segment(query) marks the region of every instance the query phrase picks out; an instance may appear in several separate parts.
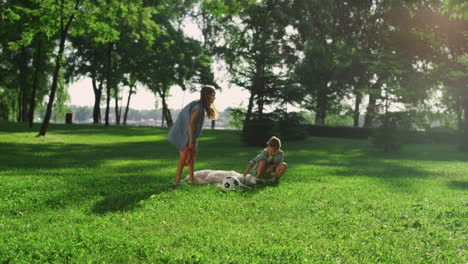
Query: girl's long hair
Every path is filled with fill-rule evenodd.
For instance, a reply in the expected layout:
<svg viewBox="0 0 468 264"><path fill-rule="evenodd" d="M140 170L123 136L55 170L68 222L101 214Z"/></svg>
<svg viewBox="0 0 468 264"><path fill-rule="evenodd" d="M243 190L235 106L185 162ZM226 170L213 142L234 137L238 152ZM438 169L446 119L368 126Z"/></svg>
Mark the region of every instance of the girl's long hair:
<svg viewBox="0 0 468 264"><path fill-rule="evenodd" d="M210 95L214 95L216 92L214 87L210 85L204 85L201 90L200 99L201 102L205 110L206 114L206 115L209 119L213 120L217 119L218 115L218 112L214 105L215 104L210 104L210 99L207 97Z"/></svg>

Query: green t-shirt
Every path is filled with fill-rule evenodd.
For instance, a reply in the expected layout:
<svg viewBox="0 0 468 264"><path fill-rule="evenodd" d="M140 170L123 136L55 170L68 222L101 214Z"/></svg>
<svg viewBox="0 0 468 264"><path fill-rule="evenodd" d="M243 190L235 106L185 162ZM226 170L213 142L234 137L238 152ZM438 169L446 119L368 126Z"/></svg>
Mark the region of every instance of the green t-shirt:
<svg viewBox="0 0 468 264"><path fill-rule="evenodd" d="M278 164L282 163L284 160L284 155L282 150L280 150L277 152L272 156L269 155L266 148L260 153L255 157L255 158L250 161L250 163L254 164L253 170L254 174L256 173L257 165L260 160L265 160L267 164L267 165Z"/></svg>

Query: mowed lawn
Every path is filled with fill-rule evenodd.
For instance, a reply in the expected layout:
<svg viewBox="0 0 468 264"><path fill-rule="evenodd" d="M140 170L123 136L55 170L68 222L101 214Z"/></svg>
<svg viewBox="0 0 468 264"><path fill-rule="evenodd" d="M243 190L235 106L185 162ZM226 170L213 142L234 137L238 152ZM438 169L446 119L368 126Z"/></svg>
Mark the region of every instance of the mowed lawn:
<svg viewBox="0 0 468 264"><path fill-rule="evenodd" d="M0 123L0 263L467 263L468 154L457 152L453 145L407 145L400 154L385 154L375 150L368 141L310 137L301 142L282 142L289 169L278 186L269 183L247 190L224 192L214 185L172 185L178 156L176 149L166 141L167 129L154 128L51 125L46 138L36 138L38 126L32 132L23 124ZM200 139L197 169L215 169L243 171L248 163L261 149L242 145L238 132L205 129Z"/></svg>

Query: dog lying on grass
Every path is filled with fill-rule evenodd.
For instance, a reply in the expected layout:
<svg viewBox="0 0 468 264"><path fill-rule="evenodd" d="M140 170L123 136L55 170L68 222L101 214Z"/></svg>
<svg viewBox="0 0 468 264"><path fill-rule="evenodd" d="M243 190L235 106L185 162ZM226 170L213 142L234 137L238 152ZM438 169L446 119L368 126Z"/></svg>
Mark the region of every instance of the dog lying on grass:
<svg viewBox="0 0 468 264"><path fill-rule="evenodd" d="M214 170L201 170L199 171L195 171L194 174L194 178L196 183L206 183L213 182L211 183L221 184L224 178L231 176L236 177L242 184L247 185L257 184L257 179L253 176L251 174L247 174L245 178L243 175L234 171ZM188 180L189 176L187 176L184 180Z"/></svg>

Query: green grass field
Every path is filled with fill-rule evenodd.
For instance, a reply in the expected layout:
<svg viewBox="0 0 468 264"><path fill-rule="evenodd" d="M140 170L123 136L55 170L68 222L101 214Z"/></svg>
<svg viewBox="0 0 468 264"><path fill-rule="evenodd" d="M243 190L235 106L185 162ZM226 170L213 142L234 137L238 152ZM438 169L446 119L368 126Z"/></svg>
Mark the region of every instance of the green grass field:
<svg viewBox="0 0 468 264"><path fill-rule="evenodd" d="M407 145L400 154L385 154L374 150L368 141L312 137L300 142L282 142L289 169L278 186L268 183L249 190L224 192L214 185L172 185L178 156L176 149L165 140L167 129L153 128L51 125L46 138L36 138L38 127L32 132L23 124L0 123L0 263L266 263L467 263L467 234L468 154L456 152L456 145ZM197 169L215 169L243 171L249 161L261 149L244 146L236 132L204 130L200 139Z"/></svg>

